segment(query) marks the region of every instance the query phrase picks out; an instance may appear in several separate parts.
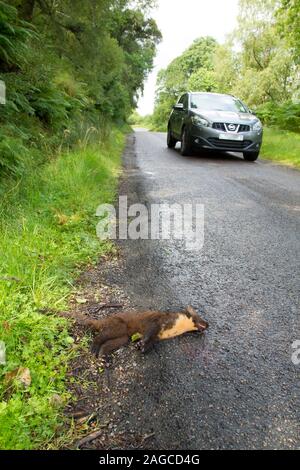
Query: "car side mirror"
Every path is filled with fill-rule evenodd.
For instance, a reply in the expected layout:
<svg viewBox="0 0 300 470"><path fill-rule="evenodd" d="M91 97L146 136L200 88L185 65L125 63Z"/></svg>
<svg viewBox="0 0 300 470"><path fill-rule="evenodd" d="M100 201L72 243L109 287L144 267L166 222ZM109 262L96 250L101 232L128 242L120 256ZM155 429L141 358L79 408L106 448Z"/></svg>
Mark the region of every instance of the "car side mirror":
<svg viewBox="0 0 300 470"><path fill-rule="evenodd" d="M248 109L249 113L255 116L256 116L256 112L249 108Z"/></svg>
<svg viewBox="0 0 300 470"><path fill-rule="evenodd" d="M183 103L178 103L172 107L174 108L172 109L177 110L183 110L184 108L184 107Z"/></svg>

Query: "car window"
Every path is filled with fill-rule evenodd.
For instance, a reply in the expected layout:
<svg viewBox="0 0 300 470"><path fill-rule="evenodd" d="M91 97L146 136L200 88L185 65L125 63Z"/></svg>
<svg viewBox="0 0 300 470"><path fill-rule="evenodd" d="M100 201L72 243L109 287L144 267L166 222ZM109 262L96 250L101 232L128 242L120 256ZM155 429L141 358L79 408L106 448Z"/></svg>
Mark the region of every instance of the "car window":
<svg viewBox="0 0 300 470"><path fill-rule="evenodd" d="M225 95L201 94L193 94L191 98L191 108L196 109L214 111L227 111L236 112L247 113L249 112L246 106L238 99L234 97Z"/></svg>
<svg viewBox="0 0 300 470"><path fill-rule="evenodd" d="M188 94L183 94L185 95L182 95L178 102L179 104L183 104L184 105L184 109L187 109L188 107Z"/></svg>

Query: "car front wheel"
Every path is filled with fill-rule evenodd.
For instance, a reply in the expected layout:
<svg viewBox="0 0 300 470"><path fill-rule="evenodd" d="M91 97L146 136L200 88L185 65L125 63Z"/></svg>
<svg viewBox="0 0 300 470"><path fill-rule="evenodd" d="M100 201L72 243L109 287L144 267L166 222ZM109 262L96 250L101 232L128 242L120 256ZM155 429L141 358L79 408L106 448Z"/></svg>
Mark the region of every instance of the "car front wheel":
<svg viewBox="0 0 300 470"><path fill-rule="evenodd" d="M252 161L252 162L256 160L257 160L258 156L259 156L259 152L245 152L244 151L243 156L246 161Z"/></svg>
<svg viewBox="0 0 300 470"><path fill-rule="evenodd" d="M177 141L172 135L170 127L168 129L167 140L167 144L168 148L175 148Z"/></svg>
<svg viewBox="0 0 300 470"><path fill-rule="evenodd" d="M190 155L192 151L192 149L191 140L187 130L184 128L182 133L181 148L181 155L186 156Z"/></svg>

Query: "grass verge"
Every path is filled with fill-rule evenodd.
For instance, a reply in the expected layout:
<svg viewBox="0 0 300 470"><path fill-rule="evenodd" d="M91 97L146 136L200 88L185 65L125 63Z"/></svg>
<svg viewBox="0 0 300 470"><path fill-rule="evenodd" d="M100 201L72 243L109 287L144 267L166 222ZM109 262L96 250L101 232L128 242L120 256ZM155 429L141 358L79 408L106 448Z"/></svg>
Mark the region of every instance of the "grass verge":
<svg viewBox="0 0 300 470"><path fill-rule="evenodd" d="M89 144L85 142L75 150L61 155L47 164L31 171L17 184L3 183L0 211L0 340L6 345L6 363L0 366L0 449L27 449L46 448L63 423L61 410L68 397L64 384L65 373L68 361L76 352L68 333L66 320L40 312L44 309L66 309L68 298L73 289L73 281L85 264L94 262L101 254L111 251L113 247L110 242L101 242L97 239L95 210L99 204L112 202L115 197L120 164L120 157L124 143L124 134L114 129L104 143Z"/></svg>
<svg viewBox="0 0 300 470"><path fill-rule="evenodd" d="M292 166L300 167L300 134L292 132L280 130L273 128L264 128L264 138L263 145L261 151L261 157L265 159L272 160L276 162L281 163Z"/></svg>

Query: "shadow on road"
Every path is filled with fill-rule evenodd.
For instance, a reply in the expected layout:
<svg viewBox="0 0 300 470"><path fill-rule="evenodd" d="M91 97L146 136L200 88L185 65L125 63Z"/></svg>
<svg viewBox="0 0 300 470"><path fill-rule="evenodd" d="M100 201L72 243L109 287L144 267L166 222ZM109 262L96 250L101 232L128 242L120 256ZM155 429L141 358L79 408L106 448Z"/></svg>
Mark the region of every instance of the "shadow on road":
<svg viewBox="0 0 300 470"><path fill-rule="evenodd" d="M209 151L194 150L190 156L182 156L180 152L180 147L176 148L169 151L172 152L176 155L181 159L188 160L197 160L202 159L200 160L205 161L212 163L232 163L232 162L236 163L238 162L244 164L249 164L253 165L254 162L249 162L244 160L242 154L225 152Z"/></svg>

